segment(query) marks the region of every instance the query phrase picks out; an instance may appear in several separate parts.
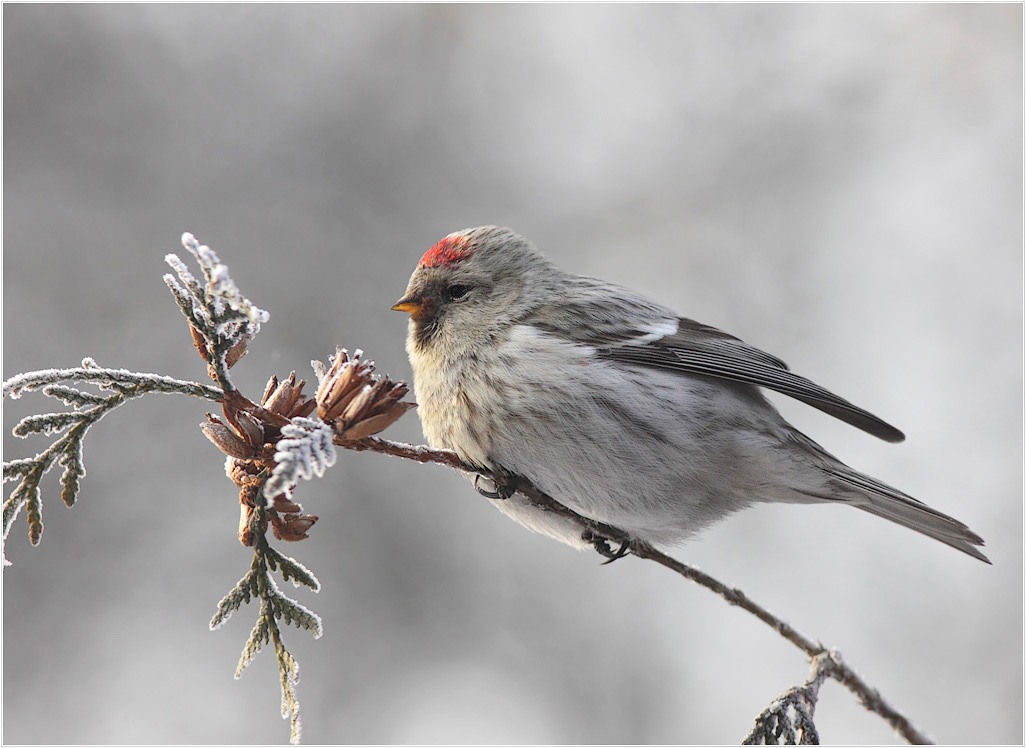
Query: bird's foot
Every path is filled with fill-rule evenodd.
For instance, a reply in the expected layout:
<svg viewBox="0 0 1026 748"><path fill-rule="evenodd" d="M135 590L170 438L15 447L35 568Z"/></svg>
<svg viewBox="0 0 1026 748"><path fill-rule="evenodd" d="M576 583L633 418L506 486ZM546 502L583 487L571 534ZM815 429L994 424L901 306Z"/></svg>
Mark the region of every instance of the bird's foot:
<svg viewBox="0 0 1026 748"><path fill-rule="evenodd" d="M480 474L475 475L474 486L476 491L484 497L495 500L504 500L510 498L516 491L517 483L516 476L498 469L493 471L491 477Z"/></svg>
<svg viewBox="0 0 1026 748"><path fill-rule="evenodd" d="M585 530L581 536L583 541L591 544L598 553L607 559L600 565L605 565L623 557L630 552L631 538L626 536L612 538L606 537L591 530ZM619 549L613 550L610 544L611 541L620 543Z"/></svg>

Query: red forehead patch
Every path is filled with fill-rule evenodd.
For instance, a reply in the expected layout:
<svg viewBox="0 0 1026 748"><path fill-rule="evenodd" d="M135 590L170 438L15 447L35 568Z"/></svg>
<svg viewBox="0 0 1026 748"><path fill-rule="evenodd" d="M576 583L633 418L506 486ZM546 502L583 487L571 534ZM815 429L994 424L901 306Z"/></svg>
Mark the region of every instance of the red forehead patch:
<svg viewBox="0 0 1026 748"><path fill-rule="evenodd" d="M419 264L423 267L449 267L454 265L469 256L472 252L467 237L462 234L453 234L442 239L429 249L422 257Z"/></svg>

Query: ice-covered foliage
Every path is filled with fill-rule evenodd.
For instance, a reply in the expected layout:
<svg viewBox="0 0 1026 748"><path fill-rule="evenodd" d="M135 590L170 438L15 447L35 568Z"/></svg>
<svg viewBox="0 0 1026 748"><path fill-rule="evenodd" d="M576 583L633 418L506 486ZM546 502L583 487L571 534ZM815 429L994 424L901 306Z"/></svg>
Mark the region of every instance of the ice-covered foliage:
<svg viewBox="0 0 1026 748"><path fill-rule="evenodd" d="M90 427L113 410L131 399L154 392L189 395L219 401L223 393L215 387L159 375L102 367L87 357L80 367L43 370L16 375L2 384L3 397L19 398L23 393L38 391L69 406L71 410L28 415L13 428L13 435L24 438L37 433L58 437L48 448L31 458L16 459L3 464L3 482L18 480L18 484L3 505L3 540L7 537L20 511L26 508L30 541L36 545L41 538L43 530L40 482L43 476L57 464L64 468L60 480L62 501L69 507L76 502L82 478L87 474L83 462L83 440ZM93 385L105 394L97 394L66 383L78 385Z"/></svg>
<svg viewBox="0 0 1026 748"><path fill-rule="evenodd" d="M265 484L265 495L272 497L282 494L291 496L292 489L300 479L310 480L315 477L322 477L327 469L336 463L336 451L332 441L334 432L328 425L317 419L296 417L287 425L281 428L282 439L277 442L274 459L276 463L271 476Z"/></svg>
<svg viewBox="0 0 1026 748"><path fill-rule="evenodd" d="M205 282L201 284L176 254L168 254L164 259L176 272L178 280L170 273L164 275L164 280L174 295L183 313L189 320L197 349L211 368L211 376L228 389L234 389L227 372L244 354L248 344L256 335L269 318L268 313L255 305L241 293L230 277L227 266L222 263L211 248L198 242L192 234L186 232L182 237L182 244L198 260Z"/></svg>

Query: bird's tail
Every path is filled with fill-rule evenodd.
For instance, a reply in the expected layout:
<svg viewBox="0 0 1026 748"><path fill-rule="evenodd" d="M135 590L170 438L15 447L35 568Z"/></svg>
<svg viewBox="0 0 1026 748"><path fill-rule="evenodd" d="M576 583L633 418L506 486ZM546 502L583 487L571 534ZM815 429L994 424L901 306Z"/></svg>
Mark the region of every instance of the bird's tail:
<svg viewBox="0 0 1026 748"><path fill-rule="evenodd" d="M992 563L977 547L985 545L983 539L962 522L942 513L890 486L844 466L824 468L832 479L832 483L839 483L844 489L845 498L860 509L897 523L942 542L986 563Z"/></svg>

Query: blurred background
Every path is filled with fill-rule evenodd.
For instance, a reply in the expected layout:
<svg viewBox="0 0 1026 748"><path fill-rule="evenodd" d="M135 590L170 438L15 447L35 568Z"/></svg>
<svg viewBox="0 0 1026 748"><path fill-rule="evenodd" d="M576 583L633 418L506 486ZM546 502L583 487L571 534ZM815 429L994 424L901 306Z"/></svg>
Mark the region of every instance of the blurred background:
<svg viewBox="0 0 1026 748"><path fill-rule="evenodd" d="M160 278L186 230L219 252L241 289L272 317L235 372L236 382L254 398L272 373L313 378L308 362L342 346L365 349L383 372L408 380L404 315L389 311L423 250L450 231L490 222L517 228L564 268L616 281L783 358L796 370L906 430L908 442L890 446L802 405L775 397L786 417L841 459L963 520L986 539L992 568L915 533L845 507L763 506L732 517L673 553L749 594L806 634L840 650L853 666L924 731L943 743L1015 743L1023 740L1023 89L1021 4L538 6L4 5L4 376L96 358L99 364L205 380L184 322ZM307 541L284 548L320 576L322 593L292 592L325 619L322 639L288 628L285 640L303 668L300 695L306 743L738 743L773 698L807 676L806 658L760 622L657 566L628 558L609 565L521 529L451 471L370 454L344 453L325 479L301 486L296 498L321 518ZM257 611L247 607L214 634L206 627L220 597L248 570L251 554L236 541L238 503L219 454L198 432L208 402L151 396L119 410L91 431L79 504L63 507L55 470L44 483L44 539L30 548L23 514L10 534L4 583L4 743L284 743L274 653L263 652L237 683L231 677ZM898 738L837 684L826 685L816 715L824 742L893 743ZM30 395L4 404L5 428L52 403ZM33 455L50 442L4 437L4 459ZM393 439L423 441L415 413L388 431Z"/></svg>

